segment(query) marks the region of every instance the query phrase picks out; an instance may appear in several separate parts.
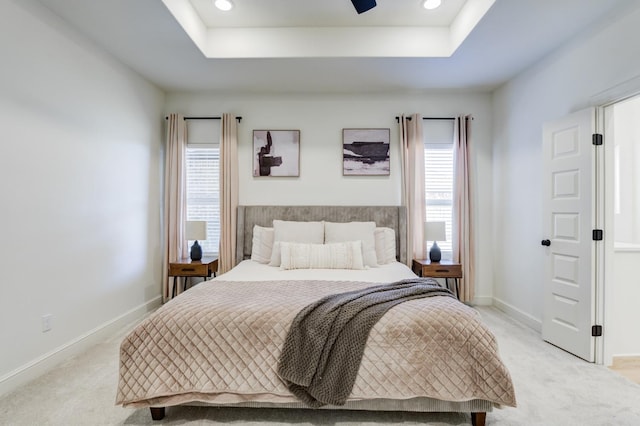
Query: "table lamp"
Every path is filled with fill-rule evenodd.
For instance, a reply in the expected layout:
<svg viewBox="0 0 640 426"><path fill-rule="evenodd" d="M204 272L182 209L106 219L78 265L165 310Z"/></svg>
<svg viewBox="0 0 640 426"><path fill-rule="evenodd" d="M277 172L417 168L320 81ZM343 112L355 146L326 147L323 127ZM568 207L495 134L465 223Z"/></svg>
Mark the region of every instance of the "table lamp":
<svg viewBox="0 0 640 426"><path fill-rule="evenodd" d="M429 258L431 262L440 262L441 258L441 251L437 244L436 240L446 241L446 223L442 221L436 221L432 222L425 222L425 240L432 240L433 244L429 252Z"/></svg>
<svg viewBox="0 0 640 426"><path fill-rule="evenodd" d="M190 250L190 257L192 261L197 261L202 259L202 249L197 240L207 240L207 221L186 221L185 234L187 240L195 240Z"/></svg>

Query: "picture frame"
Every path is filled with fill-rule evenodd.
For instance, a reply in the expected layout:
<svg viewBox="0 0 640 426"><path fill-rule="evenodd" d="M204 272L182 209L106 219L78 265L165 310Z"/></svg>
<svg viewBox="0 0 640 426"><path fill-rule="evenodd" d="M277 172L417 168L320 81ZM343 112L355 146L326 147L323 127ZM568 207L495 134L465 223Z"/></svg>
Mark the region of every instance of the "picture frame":
<svg viewBox="0 0 640 426"><path fill-rule="evenodd" d="M253 130L253 177L299 177L300 173L300 130Z"/></svg>
<svg viewBox="0 0 640 426"><path fill-rule="evenodd" d="M390 128L353 129L345 128L343 131L343 176L390 176Z"/></svg>

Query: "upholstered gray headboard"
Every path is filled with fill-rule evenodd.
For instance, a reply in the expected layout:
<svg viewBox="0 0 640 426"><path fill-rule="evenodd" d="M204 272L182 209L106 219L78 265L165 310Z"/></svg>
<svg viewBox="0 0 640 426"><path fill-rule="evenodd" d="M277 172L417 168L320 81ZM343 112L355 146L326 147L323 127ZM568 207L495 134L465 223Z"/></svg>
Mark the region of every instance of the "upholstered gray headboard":
<svg viewBox="0 0 640 426"><path fill-rule="evenodd" d="M374 221L378 227L388 227L395 230L396 238L396 258L402 263L406 263L407 256L406 231L406 207L402 206L239 206L237 210L237 243L236 264L251 257L253 226L257 225L271 228L273 219L296 221L326 221L335 222Z"/></svg>

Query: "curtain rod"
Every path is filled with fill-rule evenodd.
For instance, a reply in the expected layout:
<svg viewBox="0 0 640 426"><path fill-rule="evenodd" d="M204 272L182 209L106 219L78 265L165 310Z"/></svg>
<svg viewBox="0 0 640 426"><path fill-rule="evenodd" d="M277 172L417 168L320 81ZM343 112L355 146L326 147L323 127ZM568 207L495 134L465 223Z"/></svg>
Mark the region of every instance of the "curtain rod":
<svg viewBox="0 0 640 426"><path fill-rule="evenodd" d="M424 117L421 119L426 120L451 120L451 121L456 119L456 117ZM396 116L396 120L399 124L400 117ZM471 117L465 117L466 120L470 119L472 120L475 118ZM410 117L406 117L409 121L413 118Z"/></svg>
<svg viewBox="0 0 640 426"><path fill-rule="evenodd" d="M220 116L188 116L184 117L184 120L220 120L223 118ZM239 122L241 122L242 118L243 117L239 116L235 119ZM165 119L168 119L170 117L166 116L165 115Z"/></svg>

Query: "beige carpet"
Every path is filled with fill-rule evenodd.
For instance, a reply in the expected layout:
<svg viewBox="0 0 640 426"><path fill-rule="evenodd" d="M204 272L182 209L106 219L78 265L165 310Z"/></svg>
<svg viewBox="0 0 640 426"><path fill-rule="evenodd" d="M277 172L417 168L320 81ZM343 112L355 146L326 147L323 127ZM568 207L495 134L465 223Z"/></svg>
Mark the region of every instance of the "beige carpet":
<svg viewBox="0 0 640 426"><path fill-rule="evenodd" d="M118 346L128 328L107 341L68 361L52 372L0 399L0 425L149 425L153 424L190 425L336 425L470 425L470 416L466 414L453 414L391 413L262 409L230 409L191 407L167 408L167 418L160 422L153 422L147 409L125 409L114 405L117 378ZM511 372L514 381L519 407L495 410L486 417L488 425L640 425L640 386L604 367L586 363L542 341L539 334L492 308L480 308L481 313L498 338L501 355Z"/></svg>

